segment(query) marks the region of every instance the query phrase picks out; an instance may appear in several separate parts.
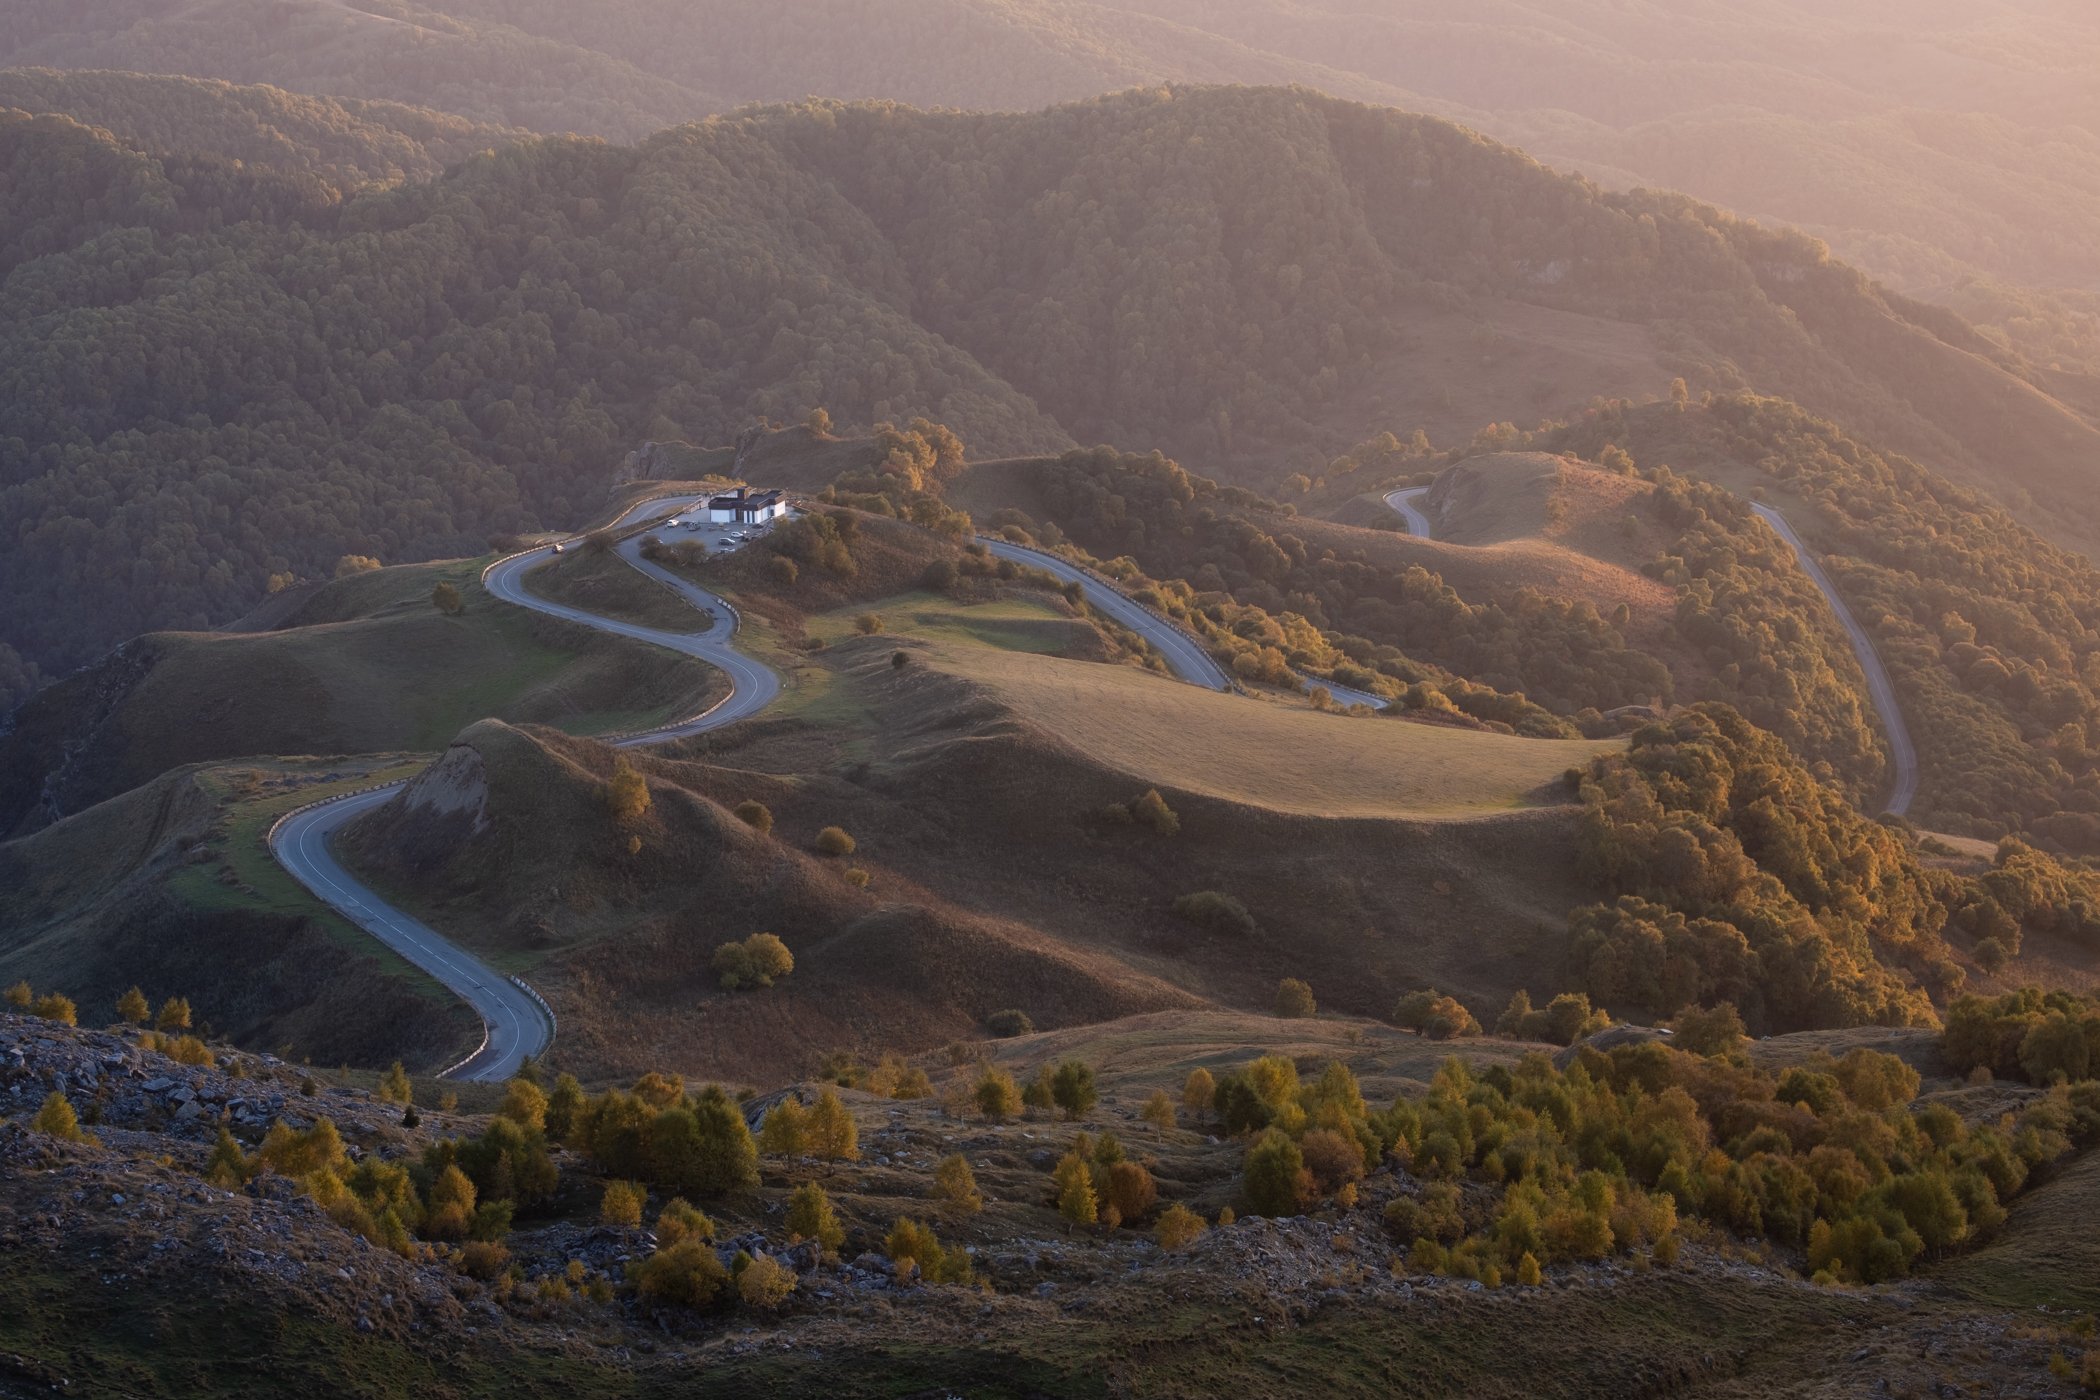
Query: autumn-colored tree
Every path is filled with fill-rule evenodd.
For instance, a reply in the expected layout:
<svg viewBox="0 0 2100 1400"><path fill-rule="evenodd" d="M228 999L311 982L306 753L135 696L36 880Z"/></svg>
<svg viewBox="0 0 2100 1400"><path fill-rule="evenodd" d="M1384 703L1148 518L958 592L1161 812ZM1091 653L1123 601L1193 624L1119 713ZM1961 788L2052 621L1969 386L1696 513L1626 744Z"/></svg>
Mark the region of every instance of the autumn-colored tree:
<svg viewBox="0 0 2100 1400"><path fill-rule="evenodd" d="M1172 1202L1162 1212L1155 1226L1154 1234L1156 1242L1165 1250L1178 1250L1186 1247L1200 1237L1207 1228L1202 1217L1181 1202Z"/></svg>
<svg viewBox="0 0 2100 1400"><path fill-rule="evenodd" d="M1056 1168L1054 1180L1057 1192L1057 1205L1061 1216L1070 1224L1091 1225L1097 1221L1099 1210L1091 1162L1081 1153L1071 1152L1061 1159Z"/></svg>
<svg viewBox="0 0 2100 1400"><path fill-rule="evenodd" d="M1051 1092L1053 1100L1068 1121L1075 1121L1085 1116L1095 1106L1098 1096L1093 1068L1077 1058L1060 1062L1052 1075Z"/></svg>
<svg viewBox="0 0 2100 1400"><path fill-rule="evenodd" d="M788 975L794 970L794 957L782 940L770 933L756 933L740 941L724 943L717 947L713 957L713 967L725 991L770 988L777 979Z"/></svg>
<svg viewBox="0 0 2100 1400"><path fill-rule="evenodd" d="M72 1142L82 1142L88 1140L79 1125L77 1114L64 1094L53 1091L47 1095L31 1124L35 1131L57 1139Z"/></svg>
<svg viewBox="0 0 2100 1400"><path fill-rule="evenodd" d="M134 1025L144 1025L151 1016L150 1005L139 987L133 986L117 1000L116 1009L119 1020L124 1023Z"/></svg>
<svg viewBox="0 0 2100 1400"><path fill-rule="evenodd" d="M31 986L25 979L8 987L3 995L6 1005L21 1011L27 1011L33 1003L34 995Z"/></svg>
<svg viewBox="0 0 2100 1400"><path fill-rule="evenodd" d="M652 800L646 780L625 757L616 757L612 775L605 788L605 798L615 823L622 827L630 827L640 822L650 811Z"/></svg>
<svg viewBox="0 0 2100 1400"><path fill-rule="evenodd" d="M1276 1015L1281 1018L1309 1018L1316 1014L1316 1003L1311 989L1307 983L1298 978L1283 978L1278 985L1275 1007Z"/></svg>
<svg viewBox="0 0 2100 1400"><path fill-rule="evenodd" d="M1177 1122L1174 1103L1164 1090L1156 1089L1147 1099L1141 1111L1141 1118L1158 1130L1163 1132L1172 1129Z"/></svg>
<svg viewBox="0 0 2100 1400"><path fill-rule="evenodd" d="M557 1142L566 1142L570 1136L579 1115L588 1100L579 1082L573 1074L563 1073L557 1077L553 1090L549 1095L544 1118L544 1128L548 1139Z"/></svg>
<svg viewBox="0 0 2100 1400"><path fill-rule="evenodd" d="M762 1122L757 1141L761 1155L782 1158L792 1162L808 1154L809 1142L807 1115L798 1098L791 1093L767 1112Z"/></svg>
<svg viewBox="0 0 2100 1400"><path fill-rule="evenodd" d="M975 1213L983 1209L983 1199L967 1159L958 1153L942 1157L935 1168L935 1191L944 1208L962 1213Z"/></svg>
<svg viewBox="0 0 2100 1400"><path fill-rule="evenodd" d="M444 1167L433 1180L428 1193L423 1228L424 1235L431 1240L454 1242L466 1239L470 1233L477 1204L478 1192L471 1179L455 1163Z"/></svg>
<svg viewBox="0 0 2100 1400"><path fill-rule="evenodd" d="M226 1128L220 1128L205 1165L204 1176L210 1183L227 1191L238 1190L252 1177L254 1168L238 1142Z"/></svg>
<svg viewBox="0 0 2100 1400"><path fill-rule="evenodd" d="M738 1296L744 1305L762 1311L773 1311L783 1306L796 1288L797 1280L792 1271L769 1256L763 1254L750 1258L734 1277Z"/></svg>
<svg viewBox="0 0 2100 1400"><path fill-rule="evenodd" d="M811 1154L829 1163L858 1160L857 1127L851 1114L845 1107L836 1092L827 1086L819 1094L808 1115L808 1129Z"/></svg>
<svg viewBox="0 0 2100 1400"><path fill-rule="evenodd" d="M1284 1216L1297 1214L1313 1196L1314 1184L1298 1144L1282 1131L1272 1128L1265 1131L1249 1148L1243 1164L1243 1192L1249 1209L1261 1215Z"/></svg>
<svg viewBox="0 0 2100 1400"><path fill-rule="evenodd" d="M550 1099L534 1082L520 1078L513 1078L506 1086L504 1097L496 1111L497 1115L532 1130L545 1131Z"/></svg>
<svg viewBox="0 0 2100 1400"><path fill-rule="evenodd" d="M1104 1206L1113 1206L1121 1223L1134 1224L1151 1210L1157 1195L1156 1185L1149 1171L1140 1163L1124 1160L1108 1166L1099 1176L1099 1195Z"/></svg>
<svg viewBox="0 0 2100 1400"><path fill-rule="evenodd" d="M1191 1070L1184 1083L1182 1094L1182 1107L1194 1118L1200 1122L1211 1112L1215 1091L1215 1079L1208 1069L1199 1066Z"/></svg>
<svg viewBox="0 0 2100 1400"><path fill-rule="evenodd" d="M405 1105L413 1101L412 1084L401 1061L396 1060L382 1076L377 1087L378 1096L381 1102Z"/></svg>
<svg viewBox="0 0 2100 1400"><path fill-rule="evenodd" d="M615 1180L607 1183L601 1198L599 1216L602 1223L615 1228L637 1228L640 1223L646 1194L640 1184L629 1181Z"/></svg>
<svg viewBox="0 0 2100 1400"><path fill-rule="evenodd" d="M155 1019L155 1028L163 1032L187 1030L192 1027L192 1010L187 998L169 997L163 1003Z"/></svg>
<svg viewBox="0 0 2100 1400"><path fill-rule="evenodd" d="M834 1253L845 1240L845 1232L823 1188L815 1182L806 1182L790 1193L785 1221L785 1226L791 1237L816 1241L825 1253Z"/></svg>
<svg viewBox="0 0 2100 1400"><path fill-rule="evenodd" d="M464 602L457 588L448 581L439 581L434 588L432 595L432 605L441 613L448 616L459 616L464 610Z"/></svg>
<svg viewBox="0 0 2100 1400"><path fill-rule="evenodd" d="M37 998L31 1008L32 1015L67 1026L77 1026L77 1007L70 998L60 993L51 992Z"/></svg>
<svg viewBox="0 0 2100 1400"><path fill-rule="evenodd" d="M705 1242L714 1240L717 1232L714 1222L701 1211L681 1197L674 1197L660 1210L655 1229L659 1249L668 1248L688 1239Z"/></svg>
<svg viewBox="0 0 2100 1400"><path fill-rule="evenodd" d="M1020 1092L1012 1075L1003 1069L987 1063L980 1072L973 1091L973 1099L979 1112L994 1123L1004 1122L1018 1114L1022 1106Z"/></svg>

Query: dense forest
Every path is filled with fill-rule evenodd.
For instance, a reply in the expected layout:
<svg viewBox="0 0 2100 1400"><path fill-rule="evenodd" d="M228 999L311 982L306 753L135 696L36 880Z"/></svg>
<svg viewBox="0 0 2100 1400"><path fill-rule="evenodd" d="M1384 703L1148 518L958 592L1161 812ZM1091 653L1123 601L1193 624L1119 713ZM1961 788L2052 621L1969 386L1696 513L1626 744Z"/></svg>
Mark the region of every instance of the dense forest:
<svg viewBox="0 0 2100 1400"><path fill-rule="evenodd" d="M0 65L126 68L268 83L305 92L409 101L504 125L629 139L747 101L884 98L930 107L1025 110L1149 83L1297 83L1339 96L1447 117L1615 187L1673 188L1829 238L1843 256L1898 286L1939 295L1971 276L2044 288L2093 288L2100 271L2087 231L2100 207L2100 120L2087 74L2100 53L2100 30L2086 14L1999 0L1906 15L1901 58L1891 58L1884 9L1870 0L1803 6L1760 0L1699 14L1661 0L1583 0L1456 15L1421 0L1366 6L1358 0L1104 0L1081 6L1050 0L800 0L757 7L728 0L375 0L297 7L274 0L226 0L174 10L136 0L19 0L0 27Z"/></svg>
<svg viewBox="0 0 2100 1400"><path fill-rule="evenodd" d="M1328 426L1354 380L1372 372L1413 309L1507 294L1644 321L1718 376L1743 373L1966 463L1988 445L2054 443L2019 458L2035 502L2072 528L2096 503L2069 489L2082 440L2019 416L2037 395L1982 357L1981 342L1948 316L1916 316L1797 236L1765 233L1676 198L1607 196L1444 123L1271 89L1135 94L1019 118L824 104L760 111L667 132L635 148L541 139L469 159L437 180L344 196L320 174L142 151L57 116L5 118L0 153L16 184L0 225L0 504L16 532L0 564L0 640L45 670L70 666L138 630L222 621L256 599L272 575L318 576L347 552L393 561L476 548L489 531L582 517L634 440L725 441L758 417L795 417L821 403L846 427L927 413L988 453L1065 448L1076 439L1153 444L1249 473L1320 459L1355 438ZM1878 346L1907 346L1891 378L1865 378Z"/></svg>
<svg viewBox="0 0 2100 1400"><path fill-rule="evenodd" d="M1607 408L1546 438L1546 444L1597 456L1618 447L1639 461L1715 475L1740 490L1767 491L1825 558L1837 585L1876 638L1919 746L1923 779L1915 816L1929 826L1986 834L2012 828L2053 849L2100 855L2100 570L2082 556L2056 548L1994 505L1897 455L1877 451L1790 404L1733 395L1702 405ZM1744 521L1739 501L1711 488L1670 486L1697 517L1686 550L1661 565L1687 585L1725 588L1714 605L1738 632L1760 629L1776 598L1769 564L1776 542ZM1775 655L1767 673L1795 669ZM1754 570L1754 587L1731 586Z"/></svg>

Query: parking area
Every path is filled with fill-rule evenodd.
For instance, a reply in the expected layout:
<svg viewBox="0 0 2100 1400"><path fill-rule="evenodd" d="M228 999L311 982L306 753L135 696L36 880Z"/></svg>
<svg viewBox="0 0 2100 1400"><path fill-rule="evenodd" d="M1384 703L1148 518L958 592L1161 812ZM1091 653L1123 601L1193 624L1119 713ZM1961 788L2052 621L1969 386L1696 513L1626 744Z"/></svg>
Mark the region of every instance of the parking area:
<svg viewBox="0 0 2100 1400"><path fill-rule="evenodd" d="M757 541L778 524L778 520L759 524L726 524L710 523L681 514L653 524L643 533L656 535L667 544L683 541L697 541L705 546L710 555L734 553Z"/></svg>

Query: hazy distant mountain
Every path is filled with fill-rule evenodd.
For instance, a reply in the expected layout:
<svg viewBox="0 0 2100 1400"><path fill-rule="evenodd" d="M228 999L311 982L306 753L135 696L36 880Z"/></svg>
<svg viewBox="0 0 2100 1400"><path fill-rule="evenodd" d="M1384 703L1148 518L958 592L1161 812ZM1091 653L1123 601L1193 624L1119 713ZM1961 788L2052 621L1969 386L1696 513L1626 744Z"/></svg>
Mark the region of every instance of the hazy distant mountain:
<svg viewBox="0 0 2100 1400"><path fill-rule="evenodd" d="M1302 83L1344 96L1448 116L1610 185L1678 188L1752 216L1790 222L1830 239L1842 256L1905 289L1941 295L1966 275L2100 291L2100 253L2088 235L2100 213L2100 12L2068 2L1997 0L1959 6L1847 0L1811 7L1771 0L1716 7L1666 0L1465 3L1449 0L861 0L602 0L214 0L169 14L143 0L25 0L0 22L0 62L173 71L429 105L490 122L629 138L742 101L885 97L921 105L1022 110L1138 84L1165 82Z"/></svg>

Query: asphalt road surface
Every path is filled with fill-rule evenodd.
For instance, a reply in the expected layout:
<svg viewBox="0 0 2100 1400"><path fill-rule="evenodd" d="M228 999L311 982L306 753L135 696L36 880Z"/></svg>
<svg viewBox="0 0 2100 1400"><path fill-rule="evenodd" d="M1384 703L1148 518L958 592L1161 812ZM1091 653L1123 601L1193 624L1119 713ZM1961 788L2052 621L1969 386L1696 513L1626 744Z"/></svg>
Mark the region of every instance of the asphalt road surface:
<svg viewBox="0 0 2100 1400"><path fill-rule="evenodd" d="M1916 750L1897 700L1893 683L1868 634L1836 591L1821 566L1778 509L1755 503L1752 508L1795 552L1799 563L1827 600L1846 632L1868 683L1871 697L1890 744L1895 779L1884 810L1899 815L1905 814L1917 794L1918 766Z"/></svg>
<svg viewBox="0 0 2100 1400"><path fill-rule="evenodd" d="M1054 555L991 536L980 536L980 541L995 556L1028 567L1044 570L1063 580L1079 584L1088 603L1142 637L1161 653L1173 674L1184 681L1218 691L1232 690L1231 679L1207 651L1186 633L1090 573Z"/></svg>
<svg viewBox="0 0 2100 1400"><path fill-rule="evenodd" d="M483 1020L487 1035L481 1050L446 1073L464 1080L498 1082L514 1076L525 1056L541 1056L553 1039L553 1022L530 993L415 919L390 906L347 872L329 848L330 836L393 798L407 785L399 783L299 811L280 822L270 835L271 849L287 870L316 896L468 1002ZM662 743L726 725L762 710L780 691L778 675L734 649L737 614L727 602L640 558L638 538L619 545L623 558L649 576L666 583L695 606L701 629L686 635L613 620L541 598L524 588L526 575L555 556L551 545L499 560L483 574L489 594L510 603L692 656L722 669L731 684L731 694L703 712L614 741L623 747ZM622 515L615 529L674 511L693 497L643 502Z"/></svg>
<svg viewBox="0 0 2100 1400"><path fill-rule="evenodd" d="M1413 503L1428 491L1430 487L1416 487L1389 492L1385 498L1390 508L1401 514L1406 520L1410 533L1421 538L1433 538L1430 521Z"/></svg>

